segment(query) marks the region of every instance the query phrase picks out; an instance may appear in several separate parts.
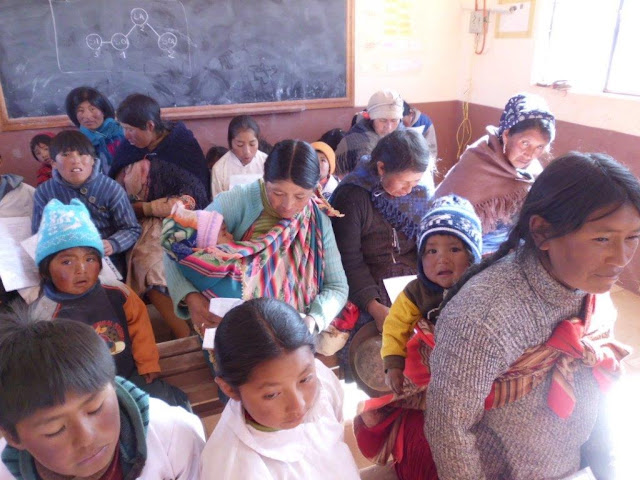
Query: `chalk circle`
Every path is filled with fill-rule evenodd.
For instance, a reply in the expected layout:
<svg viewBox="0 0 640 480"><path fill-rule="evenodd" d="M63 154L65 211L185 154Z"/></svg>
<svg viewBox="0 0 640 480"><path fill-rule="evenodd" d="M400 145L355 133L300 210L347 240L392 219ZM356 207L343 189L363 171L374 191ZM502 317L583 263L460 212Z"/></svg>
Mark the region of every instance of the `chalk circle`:
<svg viewBox="0 0 640 480"><path fill-rule="evenodd" d="M129 41L127 37L123 34L121 33L115 33L111 38L111 43L114 48L121 51L126 50L129 46Z"/></svg>
<svg viewBox="0 0 640 480"><path fill-rule="evenodd" d="M177 44L177 37L173 33L169 32L164 32L158 39L158 45L161 50L172 50Z"/></svg>
<svg viewBox="0 0 640 480"><path fill-rule="evenodd" d="M130 16L132 21L135 25L142 26L147 23L148 18L148 14L144 9L140 8L133 8Z"/></svg>
<svg viewBox="0 0 640 480"><path fill-rule="evenodd" d="M102 43L102 39L100 35L95 33L87 35L86 39L86 43L89 48L93 50L99 50L101 47Z"/></svg>

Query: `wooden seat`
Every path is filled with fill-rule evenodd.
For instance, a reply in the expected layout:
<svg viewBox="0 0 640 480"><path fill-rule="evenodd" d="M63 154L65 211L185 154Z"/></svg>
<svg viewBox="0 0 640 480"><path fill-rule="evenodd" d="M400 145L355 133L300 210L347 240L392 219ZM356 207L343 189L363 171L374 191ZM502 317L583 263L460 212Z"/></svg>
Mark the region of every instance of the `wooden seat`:
<svg viewBox="0 0 640 480"><path fill-rule="evenodd" d="M201 418L222 412L224 405L219 398L217 385L205 359L201 341L197 335L156 344L157 345L160 357L161 374L159 378L179 388L185 392L190 400L193 411ZM340 379L343 374L336 355L327 357L319 354L315 356L335 373Z"/></svg>

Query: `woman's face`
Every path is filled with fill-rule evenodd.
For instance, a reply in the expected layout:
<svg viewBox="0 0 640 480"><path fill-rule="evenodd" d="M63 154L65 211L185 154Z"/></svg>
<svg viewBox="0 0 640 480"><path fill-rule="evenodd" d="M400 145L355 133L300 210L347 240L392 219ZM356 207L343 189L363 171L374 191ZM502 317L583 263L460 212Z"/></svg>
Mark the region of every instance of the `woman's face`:
<svg viewBox="0 0 640 480"><path fill-rule="evenodd" d="M384 190L390 195L396 197L401 197L411 193L414 187L418 185L424 174L423 172L416 172L411 170L407 170L390 173L385 173L384 163L378 160L377 164L378 174L381 179L381 184Z"/></svg>
<svg viewBox="0 0 640 480"><path fill-rule="evenodd" d="M537 234L537 246L543 253L542 262L549 273L559 282L572 289L577 289L593 294L607 292L615 284L622 272L633 256L638 246L640 235L640 213L632 204L625 204L602 218L598 218L607 212L606 208L594 212L580 229L560 237L545 240L543 233ZM546 223L540 216L531 218L531 228L533 233Z"/></svg>
<svg viewBox="0 0 640 480"><path fill-rule="evenodd" d="M313 194L313 189L306 189L298 186L289 180L280 180L272 182L265 182L265 186L269 202L271 206L278 214L281 218L288 219L292 218L304 208Z"/></svg>
<svg viewBox="0 0 640 480"><path fill-rule="evenodd" d="M76 116L80 125L90 130L96 130L104 123L104 113L97 107L93 105L88 101L82 101L76 109Z"/></svg>
<svg viewBox="0 0 640 480"><path fill-rule="evenodd" d="M144 129L139 128L125 123L121 123L124 131L125 138L134 146L140 148L147 148L156 141L158 136L155 131L155 126L153 121L149 120Z"/></svg>
<svg viewBox="0 0 640 480"><path fill-rule="evenodd" d="M248 129L246 130L242 130L231 140L231 150L241 162L244 165L248 165L255 156L258 150L259 141L253 130Z"/></svg>
<svg viewBox="0 0 640 480"><path fill-rule="evenodd" d="M531 162L537 159L543 154L547 152L550 142L547 137L536 128L509 135L509 130L504 131L502 135L504 150L504 154L512 165L518 169L525 169L529 166Z"/></svg>
<svg viewBox="0 0 640 480"><path fill-rule="evenodd" d="M396 130L400 122L399 118L395 119L389 118L380 118L372 120L373 128L376 134L383 137Z"/></svg>

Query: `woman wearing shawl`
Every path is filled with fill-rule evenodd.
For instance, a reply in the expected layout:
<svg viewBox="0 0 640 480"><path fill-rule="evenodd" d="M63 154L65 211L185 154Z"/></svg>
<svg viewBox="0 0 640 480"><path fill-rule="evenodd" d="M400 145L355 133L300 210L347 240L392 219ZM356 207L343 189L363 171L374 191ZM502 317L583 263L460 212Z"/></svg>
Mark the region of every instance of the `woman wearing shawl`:
<svg viewBox="0 0 640 480"><path fill-rule="evenodd" d="M142 226L142 232L139 239L132 249L128 264L127 284L140 296L146 297L157 309L175 336L179 338L190 335L190 328L185 321L174 314L171 300L168 295L163 263L163 250L160 244L160 237L163 218L170 214L173 205L180 200L191 209L204 207L208 201L209 174L202 151L192 133L181 123L166 125L160 118L160 106L151 98L137 93L126 98L117 109L117 117L123 124L126 140L117 151L109 174L122 184L132 200L134 210Z"/></svg>
<svg viewBox="0 0 640 480"><path fill-rule="evenodd" d="M311 331L323 331L338 314L346 302L348 288L329 218L321 212L313 198L317 188L320 172L317 156L312 147L304 141L287 140L277 143L265 162L264 178L219 194L207 209L221 213L234 242L198 252L173 249L173 255L164 262L170 293L176 307L176 313L185 319L190 317L197 331L217 326L221 318L209 313L209 297L226 296L230 290L216 291L217 280L226 277L237 284L231 291L242 292L242 298L271 297L285 301L305 315L305 322ZM191 277L195 284L187 280L181 270L184 266L198 274ZM169 226L165 225L164 245L172 252L172 247L167 245L167 228L174 228L175 215Z"/></svg>
<svg viewBox="0 0 640 480"><path fill-rule="evenodd" d="M91 142L103 168L103 173L107 174L111 166L115 152L125 138L122 127L114 118L114 109L108 98L94 88L82 86L74 89L67 95L65 102L66 112L69 118Z"/></svg>
<svg viewBox="0 0 640 480"><path fill-rule="evenodd" d="M362 160L353 172L343 179L333 194L331 204L346 215L342 218L336 217L332 219L337 242L349 285L349 299L362 311L372 315L380 331L390 306L390 301L382 282L385 278L416 274L416 242L420 221L427 210L427 204L434 191L432 171L434 163L424 138L414 131L397 130L381 139L371 154L371 158Z"/></svg>
<svg viewBox="0 0 640 480"><path fill-rule="evenodd" d="M492 253L505 239L533 182L543 169L538 159L549 151L549 147L555 136L555 118L542 98L532 94L525 93L516 95L509 99L501 116L499 127L487 126L487 134L468 147L461 156L459 161L448 173L436 190L435 198L454 193L468 199L473 205L482 222L483 232L483 253Z"/></svg>

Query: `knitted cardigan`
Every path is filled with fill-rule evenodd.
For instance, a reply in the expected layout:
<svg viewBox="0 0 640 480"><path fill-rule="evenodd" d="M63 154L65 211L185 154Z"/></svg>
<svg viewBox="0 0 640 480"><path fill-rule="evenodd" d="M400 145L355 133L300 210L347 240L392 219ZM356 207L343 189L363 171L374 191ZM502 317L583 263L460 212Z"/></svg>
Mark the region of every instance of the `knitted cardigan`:
<svg viewBox="0 0 640 480"><path fill-rule="evenodd" d="M548 339L559 322L580 314L586 292L567 289L550 276L536 257L530 253L521 252L507 256L470 279L441 312L435 329L436 345L430 358L432 378L427 391L427 408L425 412L425 434L431 448L440 480L564 478L580 470L581 448L585 443L600 444L596 439L590 437L596 421L601 394L591 370L580 364L575 371L575 409L569 418L561 419L546 405L550 379L545 380L526 396L503 407L485 411L484 402L493 381L530 347L540 345ZM600 295L591 322L593 328L612 327L617 314L608 295Z"/></svg>

